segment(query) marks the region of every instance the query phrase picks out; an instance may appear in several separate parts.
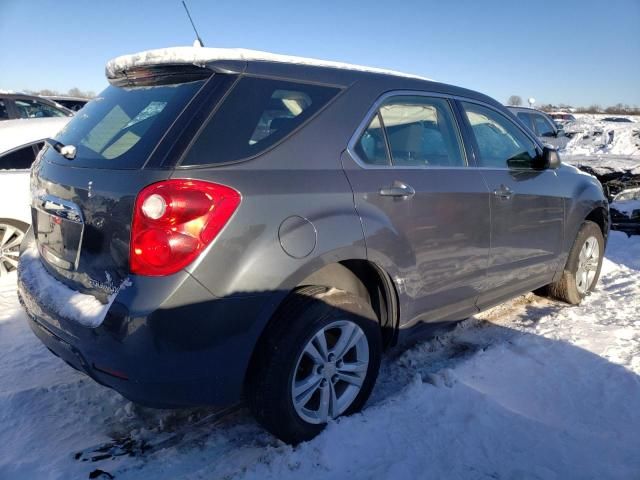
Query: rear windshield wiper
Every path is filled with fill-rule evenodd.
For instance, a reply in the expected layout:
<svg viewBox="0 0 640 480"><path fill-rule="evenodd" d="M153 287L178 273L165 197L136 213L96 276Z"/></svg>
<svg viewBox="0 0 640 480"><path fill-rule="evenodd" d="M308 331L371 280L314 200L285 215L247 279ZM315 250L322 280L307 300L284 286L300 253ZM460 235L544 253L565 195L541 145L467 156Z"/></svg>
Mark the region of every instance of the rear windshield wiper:
<svg viewBox="0 0 640 480"><path fill-rule="evenodd" d="M45 138L44 141L53 148L60 154L65 158L69 160L73 160L76 156L77 150L74 145L65 145L53 139L49 138Z"/></svg>

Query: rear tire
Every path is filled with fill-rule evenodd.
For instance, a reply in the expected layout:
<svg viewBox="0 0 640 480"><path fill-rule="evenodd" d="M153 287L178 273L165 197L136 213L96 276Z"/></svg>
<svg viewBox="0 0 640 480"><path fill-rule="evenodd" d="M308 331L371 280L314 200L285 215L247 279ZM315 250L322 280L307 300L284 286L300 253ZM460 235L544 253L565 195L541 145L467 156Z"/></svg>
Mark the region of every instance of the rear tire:
<svg viewBox="0 0 640 480"><path fill-rule="evenodd" d="M551 284L547 288L549 295L570 304L577 305L594 290L600 275L604 253L604 238L602 232L597 224L591 221L585 221L580 228L560 280Z"/></svg>
<svg viewBox="0 0 640 480"><path fill-rule="evenodd" d="M246 394L249 408L260 424L274 435L285 442L293 444L312 439L324 429L329 419L358 412L364 406L375 384L380 364L382 344L378 320L370 304L362 298L341 290L313 286L303 288L291 294L279 309L256 350L247 381Z"/></svg>
<svg viewBox="0 0 640 480"><path fill-rule="evenodd" d="M9 274L17 269L21 242L28 229L28 225L16 220L0 220L0 279L5 279Z"/></svg>

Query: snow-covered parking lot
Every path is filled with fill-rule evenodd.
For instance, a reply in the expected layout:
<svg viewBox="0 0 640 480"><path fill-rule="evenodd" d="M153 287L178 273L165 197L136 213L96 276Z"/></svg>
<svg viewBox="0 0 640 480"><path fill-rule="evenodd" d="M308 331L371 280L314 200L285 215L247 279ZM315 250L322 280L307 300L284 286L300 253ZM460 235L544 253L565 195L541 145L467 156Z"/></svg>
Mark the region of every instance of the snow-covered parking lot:
<svg viewBox="0 0 640 480"><path fill-rule="evenodd" d="M16 297L14 277L0 287L0 479L46 479L105 478L130 479L341 478L358 479L381 478L513 479L640 478L640 238L612 232L599 288L579 307L571 307L529 294L462 323L450 332L386 359L373 398L363 413L331 424L317 439L292 449L262 431L241 406L221 412L211 409L161 411L139 408L109 389L99 386L49 353L30 331Z"/></svg>

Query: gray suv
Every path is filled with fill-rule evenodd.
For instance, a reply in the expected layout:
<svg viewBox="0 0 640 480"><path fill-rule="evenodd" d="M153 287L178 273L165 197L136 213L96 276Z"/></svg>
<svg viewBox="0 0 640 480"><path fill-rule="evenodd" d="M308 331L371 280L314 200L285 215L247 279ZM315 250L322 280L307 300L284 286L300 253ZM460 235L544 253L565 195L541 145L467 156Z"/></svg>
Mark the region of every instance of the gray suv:
<svg viewBox="0 0 640 480"><path fill-rule="evenodd" d="M509 106L508 109L526 126L537 135L544 144L548 144L558 149L563 149L568 143L570 139L567 135L562 127L556 124L551 117L544 112L533 108Z"/></svg>
<svg viewBox="0 0 640 480"><path fill-rule="evenodd" d="M33 225L21 247L19 294L34 332L52 352L96 381L141 404L158 407L224 404L244 398L260 423L284 441L295 443L319 434L328 420L360 410L373 390L383 351L444 323L457 321L525 292L542 288L555 297L576 305L596 286L609 227L609 208L597 179L561 162L555 151L545 147L500 103L473 91L392 72L242 51L187 49L140 54L114 61L106 68L110 85L44 147L31 171Z"/></svg>

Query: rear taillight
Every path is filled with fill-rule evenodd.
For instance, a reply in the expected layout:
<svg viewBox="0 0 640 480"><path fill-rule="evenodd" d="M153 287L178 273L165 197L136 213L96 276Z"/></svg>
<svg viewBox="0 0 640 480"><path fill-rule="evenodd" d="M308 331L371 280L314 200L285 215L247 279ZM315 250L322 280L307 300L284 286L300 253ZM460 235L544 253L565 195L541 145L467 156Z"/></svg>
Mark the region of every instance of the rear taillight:
<svg viewBox="0 0 640 480"><path fill-rule="evenodd" d="M173 274L190 264L216 237L231 217L240 203L241 197L237 191L227 186L198 180L172 179L147 186L138 194L135 204L132 227L130 254L130 269L133 274L152 276L160 276Z"/></svg>

